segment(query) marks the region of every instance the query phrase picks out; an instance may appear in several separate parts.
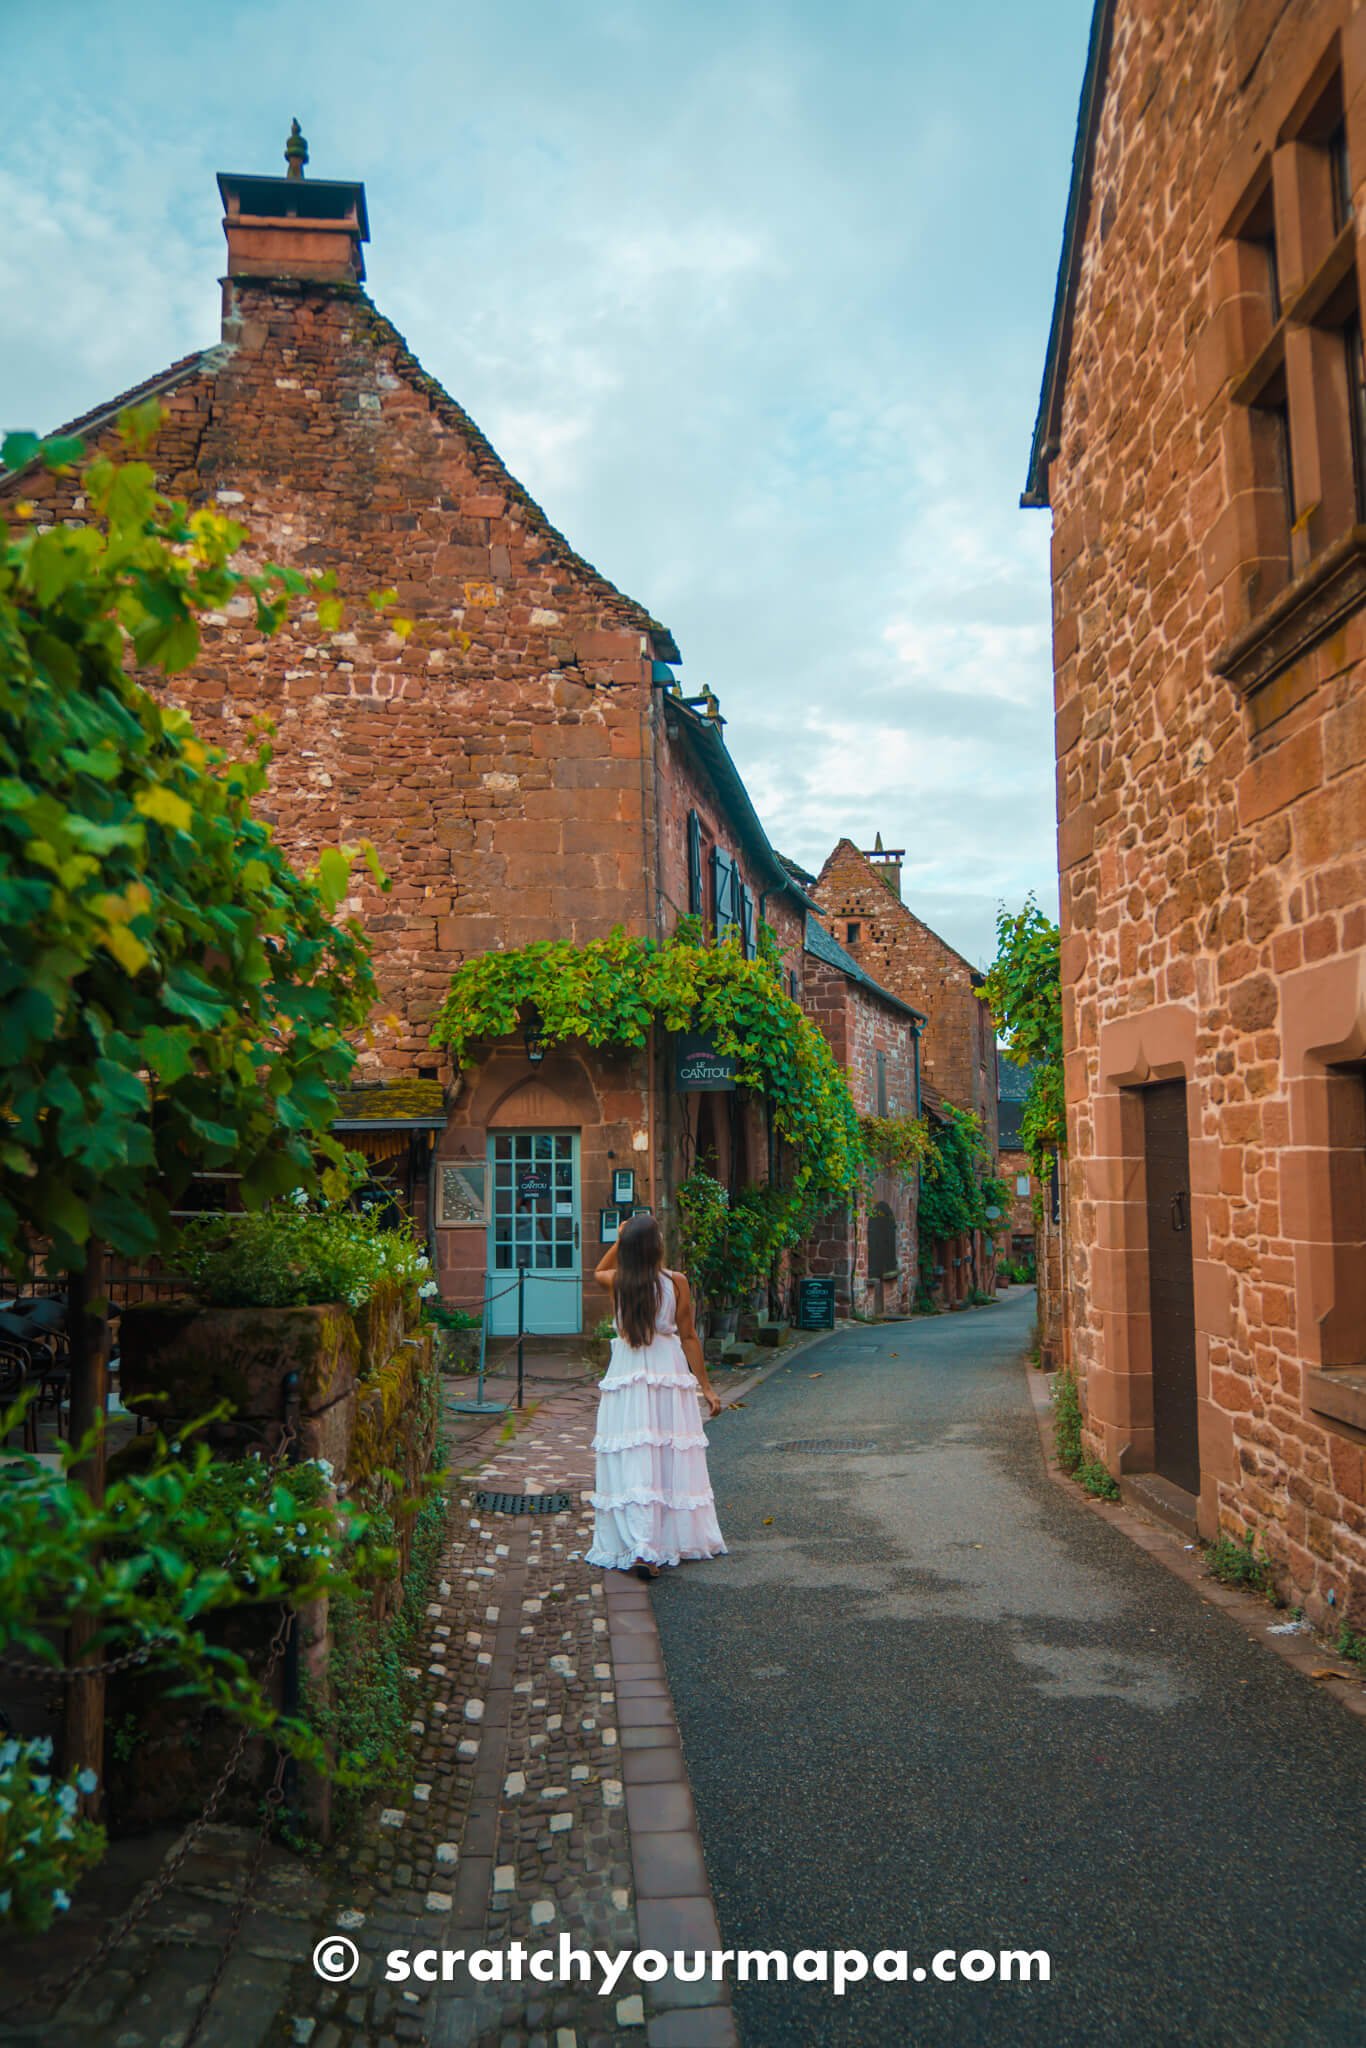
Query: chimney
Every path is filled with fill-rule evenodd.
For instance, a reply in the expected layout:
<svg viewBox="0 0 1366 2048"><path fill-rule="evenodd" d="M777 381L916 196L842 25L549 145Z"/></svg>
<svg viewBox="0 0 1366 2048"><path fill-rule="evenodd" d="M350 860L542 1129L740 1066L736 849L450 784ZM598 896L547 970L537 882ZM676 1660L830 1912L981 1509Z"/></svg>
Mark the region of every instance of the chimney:
<svg viewBox="0 0 1366 2048"><path fill-rule="evenodd" d="M228 245L227 279L294 279L357 283L366 276L361 244L369 239L364 186L357 182L305 180L308 145L295 118L285 146L285 177L221 173L217 180L224 207L223 227Z"/></svg>
<svg viewBox="0 0 1366 2048"><path fill-rule="evenodd" d="M902 866L906 849L884 849L880 831L876 836L874 849L864 851L864 857L874 866L887 889L900 902L902 894L901 887Z"/></svg>

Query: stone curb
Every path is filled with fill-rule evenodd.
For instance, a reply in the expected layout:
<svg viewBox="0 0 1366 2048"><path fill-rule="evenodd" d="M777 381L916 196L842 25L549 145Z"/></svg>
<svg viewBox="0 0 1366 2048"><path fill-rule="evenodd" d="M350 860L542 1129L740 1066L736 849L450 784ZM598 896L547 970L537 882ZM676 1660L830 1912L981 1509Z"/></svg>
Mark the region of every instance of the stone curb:
<svg viewBox="0 0 1366 2048"><path fill-rule="evenodd" d="M631 1575L610 1570L603 1575L611 1658L617 1677L617 1713L640 1949L721 1949L722 1941L675 1711L648 1586ZM651 1989L646 2039L650 2048L739 2048L728 1983L671 1984L667 1978ZM690 2003L690 1993L706 2002Z"/></svg>
<svg viewBox="0 0 1366 2048"><path fill-rule="evenodd" d="M1206 1603L1223 1611L1254 1642L1308 1680L1314 1671L1332 1667L1344 1682L1320 1683L1347 1713L1366 1724L1366 1683L1335 1654L1307 1635L1275 1637L1268 1634L1268 1605L1263 1599L1223 1585L1204 1569L1200 1550L1187 1550L1180 1536L1129 1504L1089 1497L1058 1464L1054 1455L1051 1434L1051 1375L1036 1370L1025 1361L1027 1383L1048 1476L1079 1506L1111 1525L1184 1583Z"/></svg>

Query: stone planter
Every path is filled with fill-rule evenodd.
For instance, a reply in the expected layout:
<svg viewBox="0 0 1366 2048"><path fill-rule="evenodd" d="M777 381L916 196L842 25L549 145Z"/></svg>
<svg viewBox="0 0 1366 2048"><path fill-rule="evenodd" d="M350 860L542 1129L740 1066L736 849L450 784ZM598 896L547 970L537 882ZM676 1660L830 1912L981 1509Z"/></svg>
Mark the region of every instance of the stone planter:
<svg viewBox="0 0 1366 2048"><path fill-rule="evenodd" d="M362 1340L356 1319L340 1304L286 1308L210 1308L187 1302L134 1304L123 1312L120 1332L121 1398L135 1407L140 1397L152 1397L144 1411L159 1425L191 1419L222 1403L236 1419L256 1425L268 1447L275 1443L284 1417L287 1375L299 1374L300 1454L328 1460L339 1474L346 1469L355 1419L356 1391L361 1368ZM366 1340L373 1344L387 1320L383 1313L366 1322Z"/></svg>

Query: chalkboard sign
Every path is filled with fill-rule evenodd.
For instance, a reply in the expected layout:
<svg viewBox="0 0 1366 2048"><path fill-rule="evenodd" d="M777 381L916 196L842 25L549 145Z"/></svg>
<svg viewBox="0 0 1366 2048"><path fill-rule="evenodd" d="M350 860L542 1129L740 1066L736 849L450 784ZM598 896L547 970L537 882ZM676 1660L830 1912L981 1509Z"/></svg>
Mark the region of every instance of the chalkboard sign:
<svg viewBox="0 0 1366 2048"><path fill-rule="evenodd" d="M519 1202L528 1202L546 1199L550 1193L550 1183L547 1175L533 1171L526 1171L521 1174L517 1183Z"/></svg>
<svg viewBox="0 0 1366 2048"><path fill-rule="evenodd" d="M835 1282L833 1277L806 1277L798 1281L798 1327L802 1329L833 1329L835 1324Z"/></svg>

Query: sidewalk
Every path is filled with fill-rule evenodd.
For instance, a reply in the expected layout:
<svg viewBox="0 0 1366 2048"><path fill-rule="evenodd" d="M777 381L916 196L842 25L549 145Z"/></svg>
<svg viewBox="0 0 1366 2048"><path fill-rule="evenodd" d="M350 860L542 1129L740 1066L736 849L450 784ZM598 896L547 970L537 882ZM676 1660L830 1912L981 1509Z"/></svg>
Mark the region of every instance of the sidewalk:
<svg viewBox="0 0 1366 2048"><path fill-rule="evenodd" d="M471 1984L396 1989L383 1981L383 1952L392 1948L506 1949L515 1940L546 1948L566 1933L577 1947L615 1952L644 1946L720 1946L684 1765L646 1588L634 1579L595 1571L584 1562L592 1521L579 1496L591 1485L596 1382L549 1394L518 1431L453 1486L451 1526L434 1599L423 1708L413 1727L417 1778L404 1805L384 1810L334 1895L331 1925L352 1935L363 1958L349 1985L308 1997L300 1980L292 2009L325 2017L311 2048L357 2048L374 2041L427 2041L444 2048L595 2048L631 2040L665 2048L734 2042L729 2012L710 1983L641 1985L628 1974L605 2001L593 1985ZM481 1490L519 1495L567 1494L572 1505L556 1514L511 1515L479 1508Z"/></svg>

